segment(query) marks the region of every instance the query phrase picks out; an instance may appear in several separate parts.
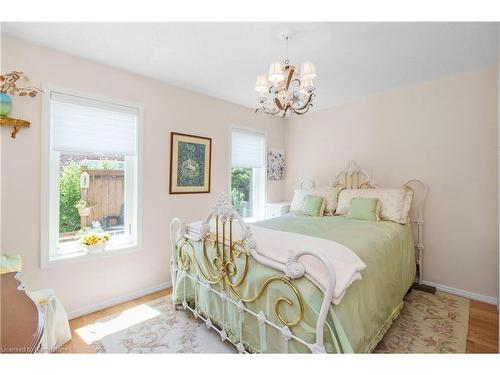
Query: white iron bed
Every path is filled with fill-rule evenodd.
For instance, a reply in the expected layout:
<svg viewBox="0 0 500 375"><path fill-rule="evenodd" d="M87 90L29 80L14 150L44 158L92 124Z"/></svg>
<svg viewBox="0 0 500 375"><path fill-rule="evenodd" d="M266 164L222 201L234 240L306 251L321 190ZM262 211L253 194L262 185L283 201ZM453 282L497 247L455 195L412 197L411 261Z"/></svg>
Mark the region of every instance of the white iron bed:
<svg viewBox="0 0 500 375"><path fill-rule="evenodd" d="M170 226L172 246L171 269L174 304L193 313L195 317L204 321L208 329L213 329L222 339L234 344L240 353L261 352L271 347L271 351L290 352L297 351L290 343L294 341L309 352L322 353L329 351L325 345L325 327L332 319L332 299L336 281L336 275L330 261L313 249L291 252L286 262L279 262L256 251L258 247L251 230L231 204L228 197L224 195L218 200L216 205L199 227L188 225L177 218L173 219ZM300 321L307 312L307 292L300 288L305 279L313 280L315 275L308 275L302 260L306 256L314 257L320 262L328 275L327 287L321 289L322 300L315 314L315 335L302 336L303 332L300 328ZM414 228L416 269L416 285L422 285L423 257L423 209L427 191L426 184L413 178L404 181L404 185L412 188L414 196L410 218ZM332 185L340 185L345 189L376 188L375 179L351 160L347 167L336 175ZM249 317L256 322L252 328L258 330L258 345L251 346L243 336ZM253 277L252 272L257 266L272 270L272 275L256 285L248 286ZM277 295L271 286L277 282L290 292L286 295ZM302 180L298 186L304 190L315 186L313 180ZM291 320L284 312L294 307L299 318ZM254 308L260 299L267 308ZM328 340L338 341L338 334L333 334ZM201 298L211 298L211 303L202 303ZM282 344L276 345L276 337L281 337ZM339 348L339 342L334 342L330 347ZM255 291L246 296L242 291ZM271 334L269 330L275 331L273 339Z"/></svg>

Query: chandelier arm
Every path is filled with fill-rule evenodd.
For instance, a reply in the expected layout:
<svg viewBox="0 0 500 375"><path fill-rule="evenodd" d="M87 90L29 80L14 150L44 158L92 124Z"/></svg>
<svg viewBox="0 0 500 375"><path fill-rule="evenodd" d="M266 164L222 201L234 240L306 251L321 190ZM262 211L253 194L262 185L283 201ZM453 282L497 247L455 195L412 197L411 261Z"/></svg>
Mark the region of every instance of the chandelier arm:
<svg viewBox="0 0 500 375"><path fill-rule="evenodd" d="M291 108L292 112L298 115L302 115L306 113L307 113L311 106L312 107L313 107L313 103L309 103L306 107L303 107L299 109L297 109Z"/></svg>
<svg viewBox="0 0 500 375"><path fill-rule="evenodd" d="M281 111L274 109L274 110L262 107L255 109L255 113L261 112L265 114L271 116L276 115Z"/></svg>
<svg viewBox="0 0 500 375"><path fill-rule="evenodd" d="M279 110L284 110L283 106L279 99L276 97L275 96L274 101Z"/></svg>
<svg viewBox="0 0 500 375"><path fill-rule="evenodd" d="M298 108L294 108L294 110L296 110L300 111L313 104L311 103L314 97L314 95L315 94L311 93L306 101L303 106Z"/></svg>
<svg viewBox="0 0 500 375"><path fill-rule="evenodd" d="M287 74L286 85L285 85L287 92L289 89L290 84L293 80L293 75L295 71L294 67L292 66L288 66L287 69Z"/></svg>

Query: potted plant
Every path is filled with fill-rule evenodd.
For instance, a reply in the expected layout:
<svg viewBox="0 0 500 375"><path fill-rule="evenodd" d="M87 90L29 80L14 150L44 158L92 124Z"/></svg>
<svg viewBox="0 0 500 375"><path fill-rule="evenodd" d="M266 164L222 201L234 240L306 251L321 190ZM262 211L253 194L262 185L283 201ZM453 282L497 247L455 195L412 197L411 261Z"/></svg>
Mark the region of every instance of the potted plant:
<svg viewBox="0 0 500 375"><path fill-rule="evenodd" d="M88 253L92 253L99 252L104 250L111 236L107 233L97 234L98 233L94 233L83 236L80 241Z"/></svg>
<svg viewBox="0 0 500 375"><path fill-rule="evenodd" d="M77 207L80 216L83 217L89 216L91 214L91 210L92 206L86 201L84 199L80 199L74 206L76 209Z"/></svg>

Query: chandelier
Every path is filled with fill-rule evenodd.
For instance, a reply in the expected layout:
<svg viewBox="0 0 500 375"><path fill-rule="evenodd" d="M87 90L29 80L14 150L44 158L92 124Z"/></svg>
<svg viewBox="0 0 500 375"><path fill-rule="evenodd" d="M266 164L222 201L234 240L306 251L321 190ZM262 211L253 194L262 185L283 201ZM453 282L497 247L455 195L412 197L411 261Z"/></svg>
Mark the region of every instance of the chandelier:
<svg viewBox="0 0 500 375"><path fill-rule="evenodd" d="M315 97L313 79L317 76L315 68L312 62L306 62L302 63L300 71L297 71L296 67L290 64L288 57L288 41L293 37L293 32L289 30L281 33L281 38L286 40L286 58L283 65L279 62L274 62L270 65L268 75L259 75L256 82L255 89L259 94L257 101L258 105L254 112L261 112L267 115L285 117L287 113L301 115L306 113L313 105L313 101Z"/></svg>

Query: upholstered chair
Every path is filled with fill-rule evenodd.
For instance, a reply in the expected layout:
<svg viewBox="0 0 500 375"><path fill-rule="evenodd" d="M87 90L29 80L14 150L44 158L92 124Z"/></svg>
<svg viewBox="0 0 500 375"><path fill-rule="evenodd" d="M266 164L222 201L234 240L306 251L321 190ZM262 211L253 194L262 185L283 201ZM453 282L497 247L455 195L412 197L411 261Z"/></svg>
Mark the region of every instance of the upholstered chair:
<svg viewBox="0 0 500 375"><path fill-rule="evenodd" d="M43 289L34 291L27 289L27 293L38 303L41 308L45 318L44 325L44 329L41 342L41 351L46 352L52 352L56 350L71 339L71 331L69 326L67 314L63 305L52 289ZM10 255L0 254L0 274L12 272L22 272L22 257L19 255Z"/></svg>

